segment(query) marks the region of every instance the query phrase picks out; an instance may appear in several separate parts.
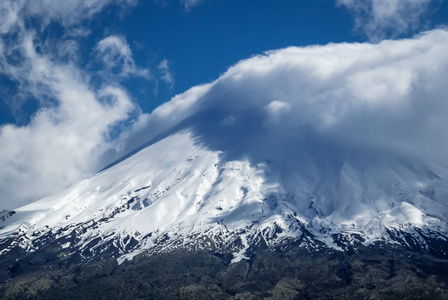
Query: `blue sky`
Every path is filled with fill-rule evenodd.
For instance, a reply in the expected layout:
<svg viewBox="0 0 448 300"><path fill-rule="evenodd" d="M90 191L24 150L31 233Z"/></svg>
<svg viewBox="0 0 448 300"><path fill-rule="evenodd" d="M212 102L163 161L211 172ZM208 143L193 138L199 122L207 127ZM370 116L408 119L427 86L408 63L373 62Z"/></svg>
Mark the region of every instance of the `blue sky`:
<svg viewBox="0 0 448 300"><path fill-rule="evenodd" d="M196 86L213 82L230 71L228 67L245 65L239 62L271 50L295 46L310 50L309 45L324 45L330 54L341 42L356 48L359 43L379 44L385 40L416 39L423 32L438 29L445 31L448 23L448 2L439 0L262 0L258 1L234 0L183 0L179 1L157 0L152 1L124 0L61 1L53 0L4 0L0 5L2 16L0 23L0 180L0 192L5 195L0 203L25 203L54 191L54 186L62 187L91 175L109 162L146 141L148 128L163 128L172 121L155 122L153 110L171 99L186 99L190 94L199 97L201 88L184 95L179 95ZM320 90L330 89L323 81ZM27 189L21 188L24 184L29 184Z"/></svg>
<svg viewBox="0 0 448 300"><path fill-rule="evenodd" d="M176 94L180 93L195 85L212 81L238 61L269 50L293 46L347 42L362 42L370 40L363 30L354 28L353 12L331 0L300 1L286 0L265 0L256 2L252 1L205 1L187 8L184 3L173 1L140 1L125 8L121 5L111 4L89 19L83 21L83 28L91 30L88 35L77 40L79 44L80 67L94 73L98 67L92 52L99 40L111 35L124 36L131 49L134 61L139 66L150 69L155 77L160 76L156 66L166 59L173 82L169 84L155 80L143 80L139 78L130 78L120 82L131 94L144 112L149 112ZM4 74L0 80L2 88L0 107L0 124L9 123L25 125L40 107L32 96L20 102L20 107L9 102L16 92L16 86ZM410 29L403 33L392 32L385 37L403 37L410 36L424 29L428 29L445 24L448 18L448 4L444 2L432 1L432 7L425 12L429 17L425 18L418 27ZM64 35L66 30L55 20L37 37L42 40L56 40Z"/></svg>
<svg viewBox="0 0 448 300"><path fill-rule="evenodd" d="M254 1L206 1L189 9L175 1L163 3L149 1L139 4L121 19L110 20L107 15L99 18L99 25L90 37L97 40L108 34L125 35L133 51L135 61L140 65L150 66L162 59L167 59L175 82L171 88L161 85L156 95L146 87L143 92L136 97L145 111L149 111L175 95L182 92L195 85L212 81L238 61L266 51L291 46L304 46L308 45L347 42L362 42L370 39L361 31L355 30L353 20L349 10L343 7L337 7L335 1L329 0L304 1L286 0L264 0L254 3ZM438 9L424 22L435 23L426 25L428 29L448 19L448 5L437 3ZM421 30L421 27L405 32L399 36L409 36ZM130 91L135 88L130 86Z"/></svg>
<svg viewBox="0 0 448 300"><path fill-rule="evenodd" d="M257 1L255 6L253 1L208 1L187 9L183 4L174 1L163 3L152 1L141 2L123 12L122 6L110 5L92 19L86 27L92 31L89 35L79 39L82 68L95 72L95 65L92 69L92 51L99 40L111 35L119 35L125 37L133 53L133 58L138 65L155 70L160 61L166 59L174 80L173 84L163 84L133 78L121 83L131 92L144 111L150 111L176 94L182 92L195 85L212 81L238 61L267 50L282 48L289 46L303 46L313 44L325 44L329 42L358 41L366 40L361 34L353 32L353 23L347 11L336 7L334 1L282 1L269 0ZM1 123L9 122L23 124L38 107L31 98L19 111L13 113L5 103L15 90L9 82L2 84L13 90L2 95L1 114ZM56 22L47 27L40 38L44 39L51 35L54 40L64 35L64 29Z"/></svg>
<svg viewBox="0 0 448 300"><path fill-rule="evenodd" d="M172 69L176 76L175 94L197 84L214 80L230 66L240 60L268 50L297 45L324 44L330 42L352 41L357 38L351 34L352 23L346 12L335 8L334 1L270 1L258 1L255 6L252 1L226 1L206 2L187 11L176 3L161 7L153 3L145 3L142 10L135 10L123 23L122 31L128 32L129 39L143 42L149 51L166 58L172 63ZM143 28L134 32L132 28Z"/></svg>

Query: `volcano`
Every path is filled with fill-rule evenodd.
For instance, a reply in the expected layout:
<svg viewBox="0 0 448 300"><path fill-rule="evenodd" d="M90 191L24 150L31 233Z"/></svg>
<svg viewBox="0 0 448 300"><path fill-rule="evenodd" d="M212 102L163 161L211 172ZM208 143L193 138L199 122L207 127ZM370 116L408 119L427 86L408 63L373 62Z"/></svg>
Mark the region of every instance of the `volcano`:
<svg viewBox="0 0 448 300"><path fill-rule="evenodd" d="M97 265L104 261L113 261L116 269L144 259L155 259L179 253L205 253L221 259L226 268L244 267L241 283L250 279L252 264L258 253L277 255L292 248L309 258L327 253L333 259L342 255L365 255L366 251L389 259L389 255L416 255L446 266L448 247L448 169L437 156L421 155L419 141L409 144L406 117L421 128L426 121L423 110L419 116L400 113L404 101L413 104L416 99L390 85L387 99L393 96L393 102L380 102L385 93L379 92L371 102L366 94L355 102L352 95L342 102L340 86L353 81L353 76L340 77L341 71L331 70L331 59L347 58L348 47L353 55L352 45L335 45L335 53L326 55L328 61L322 65L318 54L328 51L328 46L311 48L317 65L309 61L310 48L289 48L268 53L239 63L213 83L193 88L155 110L147 122L147 127L134 143L146 138L147 142L91 177L63 191L14 210L3 211L0 216L0 244L2 279L9 282L40 266L52 265L73 272L73 266ZM388 47L394 42L388 41L375 45L358 45L359 54ZM319 86L310 79L327 82L332 75L334 79L334 90L320 93ZM346 70L358 66L364 77L369 63L352 59ZM350 269L346 265L334 271L349 286ZM395 259L388 263L390 279L398 274ZM440 35L447 40L447 33L436 32L419 38L430 41ZM288 277L289 285L300 284ZM228 296L239 294L236 287ZM305 90L307 83L317 86ZM312 294L308 288L301 296ZM414 55L422 55L420 49Z"/></svg>

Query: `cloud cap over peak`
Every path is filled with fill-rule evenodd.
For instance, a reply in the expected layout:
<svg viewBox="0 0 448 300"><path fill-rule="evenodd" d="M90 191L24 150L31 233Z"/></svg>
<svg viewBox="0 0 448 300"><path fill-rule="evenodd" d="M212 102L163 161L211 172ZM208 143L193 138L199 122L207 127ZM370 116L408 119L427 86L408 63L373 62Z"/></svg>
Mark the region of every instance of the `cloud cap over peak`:
<svg viewBox="0 0 448 300"><path fill-rule="evenodd" d="M374 148L397 153L404 153L430 160L447 161L448 138L445 133L448 123L444 116L448 113L448 102L444 97L448 92L448 88L443 79L448 77L448 32L444 30L434 30L409 39L393 41L387 40L377 44L366 43L358 44L329 44L324 46L292 47L268 52L240 62L232 67L215 82L198 90L194 89L161 106L139 124L148 139L177 122L190 119L202 122L203 112L214 112L213 128L224 133L231 132L236 143L249 143L257 141L245 138L238 142L238 132L250 131L266 138L271 134L280 137L299 135L316 136L347 148L354 147Z"/></svg>

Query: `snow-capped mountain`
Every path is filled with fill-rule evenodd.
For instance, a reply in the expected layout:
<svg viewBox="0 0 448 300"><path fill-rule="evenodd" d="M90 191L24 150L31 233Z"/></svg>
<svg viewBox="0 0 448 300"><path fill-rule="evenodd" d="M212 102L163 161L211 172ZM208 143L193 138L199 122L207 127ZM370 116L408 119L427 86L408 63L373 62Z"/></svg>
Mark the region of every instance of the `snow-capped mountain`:
<svg viewBox="0 0 448 300"><path fill-rule="evenodd" d="M448 210L443 200L447 197L446 170L401 157L363 150L346 152L309 139L277 141L272 145L262 144L263 137L245 137L248 146L253 144L258 157L231 157L227 152L209 147L194 128L187 126L160 136L138 152L61 193L12 211L3 211L1 218L1 254L5 257L10 254L23 256L51 245L79 259L90 259L103 254L114 255L120 262L145 250L156 252L177 249L226 249L234 254L234 262L245 258L247 249L262 245L273 246L296 242L309 249L326 247L343 250L348 246L384 242L422 248L436 255L446 255L439 243L447 243L448 229L446 222ZM242 146L229 141L230 148ZM216 136L218 143L223 141Z"/></svg>
<svg viewBox="0 0 448 300"><path fill-rule="evenodd" d="M12 261L40 251L49 251L62 260L88 260L112 255L121 262L142 252L155 253L180 249L209 249L232 252L234 262L244 259L256 247L275 247L292 243L310 250L325 248L351 251L362 245L398 245L444 257L448 248L448 167L442 164L445 131L439 126L446 117L446 105L440 96L445 94L446 86L440 75L445 65L426 63L435 50L445 53L448 37L446 31L436 31L411 40L354 45L345 44L303 48L289 48L271 52L239 63L211 84L195 87L158 108L148 118L136 141L129 137L129 144L143 143L142 136L149 142L95 175L59 193L12 211L3 211L0 216L0 252L3 262ZM407 76L403 65L413 65L412 76ZM375 69L380 63L388 66L388 73ZM399 54L389 50L406 45ZM397 80L389 74L401 74Z"/></svg>

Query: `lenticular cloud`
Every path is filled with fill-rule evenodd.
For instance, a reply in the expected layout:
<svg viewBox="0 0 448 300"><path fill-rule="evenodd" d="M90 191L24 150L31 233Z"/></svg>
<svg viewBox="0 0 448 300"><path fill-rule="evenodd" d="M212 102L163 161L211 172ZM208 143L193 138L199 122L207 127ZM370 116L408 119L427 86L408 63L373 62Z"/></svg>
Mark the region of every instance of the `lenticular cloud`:
<svg viewBox="0 0 448 300"><path fill-rule="evenodd" d="M240 155L250 155L249 143L257 143L256 136L262 140L271 139L318 138L339 147L361 147L404 154L426 159L445 161L448 138L446 134L448 103L445 96L448 90L445 80L448 75L448 32L444 30L434 30L410 39L391 41L387 40L377 44L329 44L324 46L292 47L268 52L240 62L231 68L217 80L211 84L194 88L158 108L150 115L144 115L135 126L136 135L128 139L128 150L137 144L136 140L148 139L179 122L195 124L199 136L209 136L203 141L213 148L214 142L223 147L213 136L228 134L230 139L242 147Z"/></svg>

